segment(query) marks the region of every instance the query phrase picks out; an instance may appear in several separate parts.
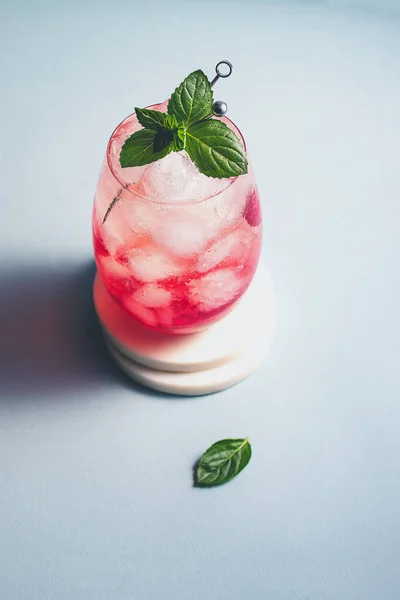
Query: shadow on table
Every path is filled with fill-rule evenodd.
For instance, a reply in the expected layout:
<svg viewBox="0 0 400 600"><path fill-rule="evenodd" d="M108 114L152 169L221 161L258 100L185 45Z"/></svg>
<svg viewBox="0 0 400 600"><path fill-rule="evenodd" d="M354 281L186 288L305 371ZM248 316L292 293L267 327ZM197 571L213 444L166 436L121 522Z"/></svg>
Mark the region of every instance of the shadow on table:
<svg viewBox="0 0 400 600"><path fill-rule="evenodd" d="M130 381L117 367L110 358L94 310L92 298L92 287L95 270L95 263L91 261L83 265L22 267L10 273L0 273L0 403L7 403L8 399L18 396L27 397L34 395L94 388L117 382L133 389L144 389ZM158 393L145 390L152 396Z"/></svg>

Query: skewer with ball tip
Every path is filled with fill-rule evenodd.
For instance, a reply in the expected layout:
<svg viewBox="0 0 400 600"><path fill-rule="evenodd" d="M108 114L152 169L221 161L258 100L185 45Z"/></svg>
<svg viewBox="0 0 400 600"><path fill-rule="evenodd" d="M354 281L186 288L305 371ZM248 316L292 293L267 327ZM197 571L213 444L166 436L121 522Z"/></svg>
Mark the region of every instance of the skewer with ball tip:
<svg viewBox="0 0 400 600"><path fill-rule="evenodd" d="M223 60L216 65L215 70L216 74L211 83L212 88L220 78L226 78L230 76L233 70L233 66L229 61ZM228 108L227 104L223 101L217 99L212 106L213 114L218 117L224 116L227 112ZM222 70L220 67L225 66L227 69Z"/></svg>

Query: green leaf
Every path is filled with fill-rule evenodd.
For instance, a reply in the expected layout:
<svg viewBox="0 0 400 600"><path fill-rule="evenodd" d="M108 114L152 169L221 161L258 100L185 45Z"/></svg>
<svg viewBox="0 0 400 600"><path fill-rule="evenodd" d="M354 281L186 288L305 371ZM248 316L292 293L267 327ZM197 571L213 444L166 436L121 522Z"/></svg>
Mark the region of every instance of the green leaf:
<svg viewBox="0 0 400 600"><path fill-rule="evenodd" d="M224 483L232 479L246 467L250 460L252 451L248 438L244 439L227 439L219 441L212 445L201 457L196 470L196 481L198 485L210 487Z"/></svg>
<svg viewBox="0 0 400 600"><path fill-rule="evenodd" d="M168 114L175 115L178 121L188 126L193 123L208 116L212 112L213 94L210 83L203 71L198 70L191 73L176 89L171 96L168 105Z"/></svg>
<svg viewBox="0 0 400 600"><path fill-rule="evenodd" d="M166 120L168 115L164 113L157 111L149 109L141 109L137 107L134 109L138 120L141 125L145 128L156 130L160 127L165 127Z"/></svg>
<svg viewBox="0 0 400 600"><path fill-rule="evenodd" d="M210 177L222 178L226 178L238 176L247 173L248 165L245 150L237 135L222 122L211 119L193 125L187 129L186 136L186 144L185 148L190 157L202 173Z"/></svg>
<svg viewBox="0 0 400 600"><path fill-rule="evenodd" d="M173 133L163 129L159 131L148 129L140 129L128 138L122 147L120 155L120 164L122 168L140 166L153 162L162 158L168 154L173 150Z"/></svg>
<svg viewBox="0 0 400 600"><path fill-rule="evenodd" d="M175 115L169 115L165 113L149 109L145 109L135 108L135 112L137 116L139 123L145 128L154 130L158 130L160 127L169 129L174 131L178 126L178 122Z"/></svg>
<svg viewBox="0 0 400 600"><path fill-rule="evenodd" d="M172 114L172 115L165 114L165 127L171 130L173 130L177 129L178 125L178 122L175 115Z"/></svg>
<svg viewBox="0 0 400 600"><path fill-rule="evenodd" d="M154 138L154 144L153 148L155 153L159 153L168 147L174 139L174 133L167 129L161 128L156 131ZM175 149L172 144L170 151Z"/></svg>
<svg viewBox="0 0 400 600"><path fill-rule="evenodd" d="M176 151L179 151L184 149L186 144L186 129L184 126L180 126L176 129L175 133L175 137L174 139Z"/></svg>

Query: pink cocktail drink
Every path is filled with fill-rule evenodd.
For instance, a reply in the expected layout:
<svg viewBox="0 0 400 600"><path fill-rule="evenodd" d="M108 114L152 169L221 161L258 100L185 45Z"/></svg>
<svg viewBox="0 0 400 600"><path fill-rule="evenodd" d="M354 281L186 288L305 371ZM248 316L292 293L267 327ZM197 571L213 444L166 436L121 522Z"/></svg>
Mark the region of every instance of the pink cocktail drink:
<svg viewBox="0 0 400 600"><path fill-rule="evenodd" d="M117 127L110 140L96 191L93 215L93 230L96 261L100 275L108 291L119 305L140 323L155 330L167 333L191 333L205 328L220 319L232 309L247 289L255 273L261 249L261 213L258 194L251 166L247 174L232 179L216 179L201 174L185 152L174 152L155 162L139 167L121 168L119 158L121 147L128 137L141 127L134 113ZM224 117L224 122L242 139L235 125ZM167 102L151 108L165 112ZM112 201L113 206L104 223L104 218Z"/></svg>

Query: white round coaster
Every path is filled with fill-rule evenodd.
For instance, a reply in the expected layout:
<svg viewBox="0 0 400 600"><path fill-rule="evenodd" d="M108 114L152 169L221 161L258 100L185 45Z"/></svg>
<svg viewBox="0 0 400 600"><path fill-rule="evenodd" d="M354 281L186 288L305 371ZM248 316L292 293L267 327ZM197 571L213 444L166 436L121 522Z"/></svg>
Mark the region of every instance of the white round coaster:
<svg viewBox="0 0 400 600"><path fill-rule="evenodd" d="M119 366L128 376L142 385L160 391L178 395L193 396L215 393L240 382L253 372L261 363L266 353L265 348L260 344L256 344L245 353L231 360L225 364L201 371L189 372L176 372L151 369L133 361L121 353L110 341L108 345L111 354Z"/></svg>
<svg viewBox="0 0 400 600"><path fill-rule="evenodd" d="M276 300L271 276L264 263L260 262L257 272L250 287L236 307L222 320L204 331L195 334L175 335L158 333L144 327L132 319L118 305L107 292L101 278L97 274L94 285L94 299L96 311L108 339L111 353L122 369L132 378L144 385L162 391L176 394L189 395L205 394L221 390L240 381L256 369L270 348L276 328L277 316Z"/></svg>

